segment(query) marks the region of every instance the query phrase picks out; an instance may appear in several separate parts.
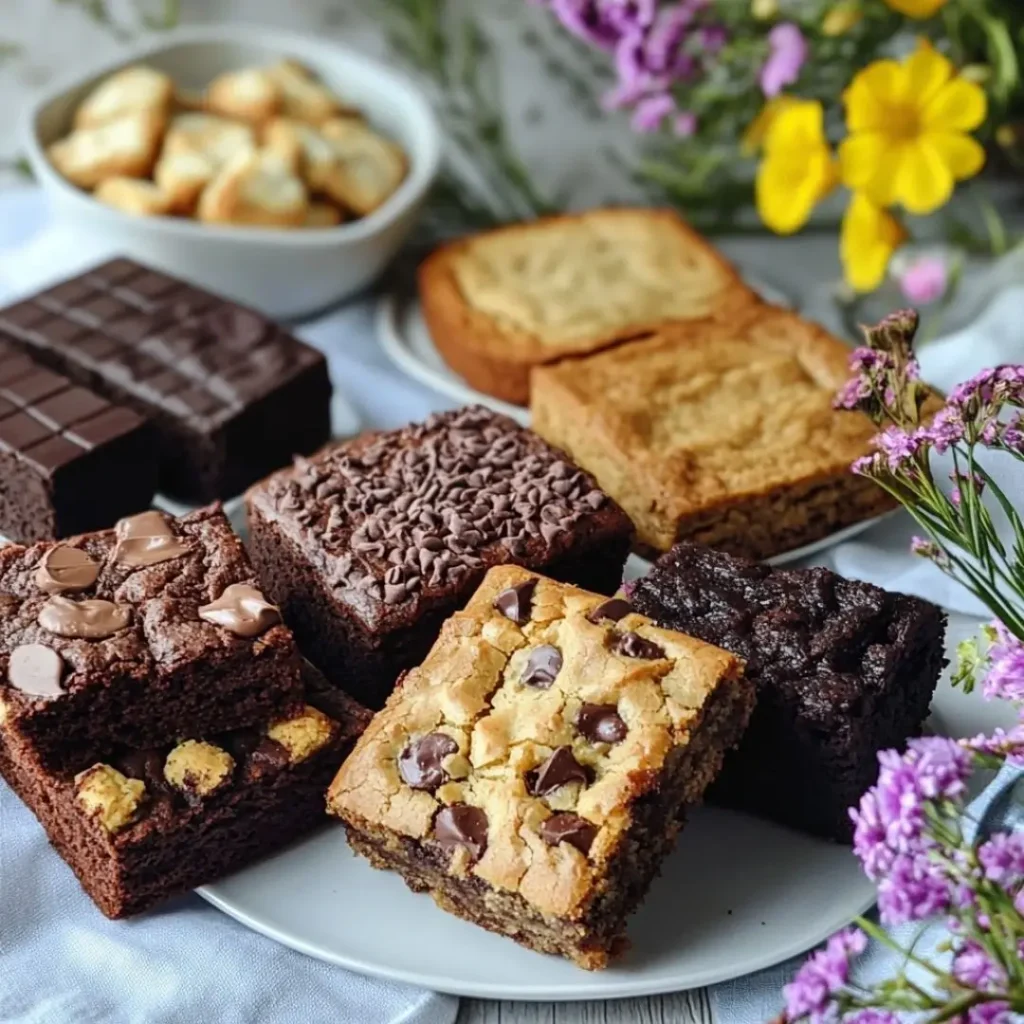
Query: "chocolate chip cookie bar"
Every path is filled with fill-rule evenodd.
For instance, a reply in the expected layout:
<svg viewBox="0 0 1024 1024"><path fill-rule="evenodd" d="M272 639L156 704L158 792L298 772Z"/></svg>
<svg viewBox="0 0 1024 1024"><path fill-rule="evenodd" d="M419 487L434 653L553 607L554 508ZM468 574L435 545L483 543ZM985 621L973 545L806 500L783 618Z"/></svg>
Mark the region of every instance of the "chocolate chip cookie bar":
<svg viewBox="0 0 1024 1024"><path fill-rule="evenodd" d="M251 553L268 597L280 605L305 654L331 678L343 679L350 694L368 706L380 708L401 671L421 661L436 638L442 621L466 601L490 566L511 562L608 594L618 587L633 527L621 509L561 453L509 419L479 407L469 407L391 432L368 434L304 460L255 487L246 496Z"/></svg>
<svg viewBox="0 0 1024 1024"><path fill-rule="evenodd" d="M0 548L0 720L49 772L73 772L89 766L116 745L139 749L167 743L180 736L208 735L264 720L301 700L300 660L291 631L281 624L279 612L258 591L253 568L219 506L210 506L174 520L154 510L121 520L116 528L55 543Z"/></svg>
<svg viewBox="0 0 1024 1024"><path fill-rule="evenodd" d="M180 500L200 503L235 496L259 478L287 463L295 453L311 453L329 439L331 386L324 356L257 313L157 271L120 258L0 310L0 332L44 364L104 397L149 419L156 433L161 491Z"/></svg>
<svg viewBox="0 0 1024 1024"><path fill-rule="evenodd" d="M152 457L152 433L143 418L131 410L113 405L93 392L40 365L0 336L0 535L21 544L103 528L124 516L150 506L157 484L156 464Z"/></svg>
<svg viewBox="0 0 1024 1024"><path fill-rule="evenodd" d="M657 627L625 603L555 582L514 566L492 568L465 609L449 618L428 657L405 676L329 787L328 810L344 821L351 846L378 867L398 871L413 890L430 893L440 907L536 950L561 955L588 969L602 968L623 947L625 919L639 904L675 840L686 806L698 802L746 726L755 694L737 657L690 637Z"/></svg>
<svg viewBox="0 0 1024 1024"><path fill-rule="evenodd" d="M931 603L842 578L824 568L781 570L719 553L698 545L684 543L662 558L650 574L630 587L633 606L667 628L677 629L733 652L745 661L747 675L757 687L758 701L741 747L729 755L709 798L830 839L848 842L852 831L848 810L877 778L877 751L898 746L921 732L944 661L945 614Z"/></svg>
<svg viewBox="0 0 1024 1024"><path fill-rule="evenodd" d="M819 327L788 312L762 305L725 323L667 327L592 357L538 368L533 375L531 407L533 428L550 442L568 451L633 518L642 554L656 555L680 540L694 540L728 552L761 559L801 547L842 528L892 508L896 503L869 479L850 473L850 463L870 451L875 428L865 416L832 409L833 394L846 379L849 348Z"/></svg>
<svg viewBox="0 0 1024 1024"><path fill-rule="evenodd" d="M11 730L0 727L0 774L40 820L51 841L102 912L113 919L135 914L171 896L217 879L300 837L324 821L324 791L353 742L368 722L370 712L336 694L331 717L311 704L302 704L287 714L254 727L137 750L111 748L103 758L73 776L46 772Z"/></svg>

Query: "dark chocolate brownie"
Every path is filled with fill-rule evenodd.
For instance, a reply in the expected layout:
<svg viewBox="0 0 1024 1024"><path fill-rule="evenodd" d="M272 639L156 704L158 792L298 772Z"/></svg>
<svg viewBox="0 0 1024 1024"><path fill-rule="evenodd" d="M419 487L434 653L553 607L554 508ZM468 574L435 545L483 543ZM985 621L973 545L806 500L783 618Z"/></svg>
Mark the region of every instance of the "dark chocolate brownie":
<svg viewBox="0 0 1024 1024"><path fill-rule="evenodd" d="M101 911L112 919L134 914L173 895L213 881L290 842L324 822L324 792L332 776L371 716L351 700L341 709L336 698L334 720L311 706L298 707L290 716L252 728L153 749L116 752L72 778L45 772L12 733L0 727L0 773L39 819L54 845Z"/></svg>
<svg viewBox="0 0 1024 1024"><path fill-rule="evenodd" d="M512 562L599 592L612 593L619 583L632 532L628 516L564 455L508 418L479 407L469 407L391 432L368 434L304 460L255 487L246 495L251 554L268 595L279 603L305 654L365 705L380 708L400 672L421 660L436 638L442 621L466 601L491 565Z"/></svg>
<svg viewBox="0 0 1024 1024"><path fill-rule="evenodd" d="M22 544L108 527L118 518L148 507L156 490L157 468L153 453L153 437L145 420L130 409L114 406L96 394L43 367L0 335L0 535Z"/></svg>
<svg viewBox="0 0 1024 1024"><path fill-rule="evenodd" d="M159 440L160 490L181 500L205 502L238 494L251 483L288 462L294 454L313 452L330 437L330 384L325 357L262 316L164 274L119 258L0 311L0 328L41 361L110 400L150 418Z"/></svg>
<svg viewBox="0 0 1024 1024"><path fill-rule="evenodd" d="M218 505L173 520L152 510L121 521L115 529L54 543L0 548L0 716L48 771L73 771L86 767L117 744L139 748L170 742L180 736L205 735L258 722L294 704L301 696L299 657L291 631L280 623L280 614L256 591L252 565Z"/></svg>
<svg viewBox="0 0 1024 1024"><path fill-rule="evenodd" d="M625 919L638 906L675 841L687 806L697 802L742 734L754 703L754 688L736 657L692 638L660 628L616 601L542 578L512 565L492 569L465 609L449 618L425 661L404 678L337 775L328 792L328 810L343 819L351 845L376 866L398 871L415 891L428 891L442 908L536 950L566 956L585 969L601 968L625 947Z"/></svg>
<svg viewBox="0 0 1024 1024"><path fill-rule="evenodd" d="M898 746L921 731L943 665L946 615L931 603L843 578L823 568L784 571L685 542L662 557L648 575L630 587L633 606L659 622L731 651L746 660L747 674L757 686L758 702L742 745L729 758L708 798L841 842L850 841L852 831L848 810L877 778L877 751Z"/></svg>

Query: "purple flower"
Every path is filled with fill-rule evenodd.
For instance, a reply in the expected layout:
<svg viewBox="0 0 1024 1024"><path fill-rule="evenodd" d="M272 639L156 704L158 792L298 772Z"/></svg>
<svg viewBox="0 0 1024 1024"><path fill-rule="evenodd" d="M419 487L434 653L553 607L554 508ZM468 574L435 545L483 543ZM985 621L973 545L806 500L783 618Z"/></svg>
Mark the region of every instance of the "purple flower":
<svg viewBox="0 0 1024 1024"><path fill-rule="evenodd" d="M988 670L983 681L983 694L988 699L999 699L1015 702L1024 702L1024 644L1006 629L1001 622L995 621L993 625L996 635L996 640L990 647L988 653Z"/></svg>
<svg viewBox="0 0 1024 1024"><path fill-rule="evenodd" d="M805 39L798 26L789 22L777 24L771 31L768 37L770 50L768 58L761 69L760 82L762 90L767 97L775 97L787 86L796 82L808 55L808 47Z"/></svg>
<svg viewBox="0 0 1024 1024"><path fill-rule="evenodd" d="M951 447L962 440L965 435L964 421L960 409L952 405L947 405L940 410L933 419L929 427L921 428L921 438L931 443L938 454L943 454Z"/></svg>
<svg viewBox="0 0 1024 1024"><path fill-rule="evenodd" d="M966 751L1005 759L1012 765L1024 767L1024 721L1007 731L998 727L990 736L980 734L972 739L959 741Z"/></svg>
<svg viewBox="0 0 1024 1024"><path fill-rule="evenodd" d="M854 825L853 851L861 862L865 873L870 880L876 881L888 872L895 858L895 852L887 843L887 828L880 811L874 790L870 790L861 797L858 808L851 808L849 813Z"/></svg>
<svg viewBox="0 0 1024 1024"><path fill-rule="evenodd" d="M689 138L696 134L698 126L698 120L695 113L688 111L683 111L676 116L673 121L673 131L676 136L683 138Z"/></svg>
<svg viewBox="0 0 1024 1024"><path fill-rule="evenodd" d="M996 380L996 369L990 368L981 371L973 377L955 387L949 396L949 405L960 407L966 418L973 418L980 406L991 403L994 396L994 391Z"/></svg>
<svg viewBox="0 0 1024 1024"><path fill-rule="evenodd" d="M967 1024L1011 1024L1013 1018L1011 1014L1009 1004L1004 1001L992 1001L971 1007L967 1012L966 1016Z"/></svg>
<svg viewBox="0 0 1024 1024"><path fill-rule="evenodd" d="M786 1004L786 1015L791 1021L803 1017L809 1017L811 1024L821 1024L833 1016L835 1008L834 994L845 985L849 977L850 960L864 951L867 944L866 935L857 929L851 928L832 936L824 949L813 954L799 969L791 982L784 987L783 992Z"/></svg>
<svg viewBox="0 0 1024 1024"><path fill-rule="evenodd" d="M1007 834L1003 833L995 833L978 850L978 856L987 878L1006 889L1016 886L1024 879L1024 833Z"/></svg>
<svg viewBox="0 0 1024 1024"><path fill-rule="evenodd" d="M946 737L932 736L912 739L908 743L908 750L902 759L915 770L919 792L927 799L958 800L966 794L966 783L972 773L971 758L956 741Z"/></svg>
<svg viewBox="0 0 1024 1024"><path fill-rule="evenodd" d="M982 991L991 990L1005 984L1006 978L1004 971L990 959L983 948L976 941L968 939L956 953L953 960L952 973L955 979L964 985Z"/></svg>
<svg viewBox="0 0 1024 1024"><path fill-rule="evenodd" d="M658 4L658 0L604 0L600 5L603 9L603 16L605 21L623 33L637 29L648 27L654 19Z"/></svg>
<svg viewBox="0 0 1024 1024"><path fill-rule="evenodd" d="M849 366L851 370L858 371L886 370L895 368L892 358L888 353L870 348L866 346L859 346L853 350L849 358Z"/></svg>
<svg viewBox="0 0 1024 1024"><path fill-rule="evenodd" d="M623 35L624 28L620 20L608 17L608 8L626 8L626 4L612 4L598 0L551 0L551 10L566 29L573 34L594 46L609 51L613 50Z"/></svg>
<svg viewBox="0 0 1024 1024"><path fill-rule="evenodd" d="M882 922L891 925L924 920L949 909L951 898L951 887L949 881L936 865L923 855L914 856L899 854L895 859L888 875L878 883L878 905Z"/></svg>
<svg viewBox="0 0 1024 1024"><path fill-rule="evenodd" d="M700 46L704 53L713 55L718 53L728 42L728 33L723 25L707 25L700 27L698 35Z"/></svg>
<svg viewBox="0 0 1024 1024"><path fill-rule="evenodd" d="M871 395L871 389L869 383L863 378L858 376L848 380L837 393L833 400L833 407L837 409L855 410L859 408L862 401Z"/></svg>
<svg viewBox="0 0 1024 1024"><path fill-rule="evenodd" d="M877 474L880 468L880 463L877 455L862 456L851 464L851 471L857 475L871 476Z"/></svg>
<svg viewBox="0 0 1024 1024"><path fill-rule="evenodd" d="M921 437L916 433L910 433L895 426L889 426L874 438L873 442L878 451L885 455L891 471L896 472L905 468L905 464L914 459L921 449Z"/></svg>
<svg viewBox="0 0 1024 1024"><path fill-rule="evenodd" d="M1024 432L1021 415L1017 413L1002 428L999 438L1001 444L1012 451L1020 452L1024 451Z"/></svg>
<svg viewBox="0 0 1024 1024"><path fill-rule="evenodd" d="M867 1008L843 1016L843 1024L900 1024L898 1016L891 1011Z"/></svg>
<svg viewBox="0 0 1024 1024"><path fill-rule="evenodd" d="M640 99L635 106L631 124L635 131L646 133L657 131L664 119L675 110L675 101L669 93L660 93Z"/></svg>
<svg viewBox="0 0 1024 1024"><path fill-rule="evenodd" d="M984 479L976 473L970 475L954 472L949 474L949 478L954 484L951 494L951 502L958 507L962 504L962 488L967 487L980 496L985 485Z"/></svg>
<svg viewBox="0 0 1024 1024"><path fill-rule="evenodd" d="M925 256L913 262L903 273L899 281L900 287L907 300L915 305L925 305L936 301L945 294L949 279L948 270L943 260L934 256Z"/></svg>

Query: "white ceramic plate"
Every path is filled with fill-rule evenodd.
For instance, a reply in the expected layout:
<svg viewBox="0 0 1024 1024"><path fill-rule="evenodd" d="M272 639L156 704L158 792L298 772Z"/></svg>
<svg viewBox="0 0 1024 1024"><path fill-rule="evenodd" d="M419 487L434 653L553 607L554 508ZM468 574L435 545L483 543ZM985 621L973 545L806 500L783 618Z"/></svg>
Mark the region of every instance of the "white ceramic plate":
<svg viewBox="0 0 1024 1024"><path fill-rule="evenodd" d="M425 895L412 894L396 875L375 870L348 850L341 827L331 826L313 838L199 892L206 899L251 928L304 953L351 970L442 991L484 998L551 1001L641 996L708 985L759 970L812 947L873 903L873 891L849 850L736 813L709 808L695 814L629 930L633 945L623 964L602 972L586 972L556 958L534 953L444 913ZM999 724L998 707L954 691L944 678L933 707L934 730L955 735L974 734ZM948 650L977 627L972 619L953 615Z"/></svg>

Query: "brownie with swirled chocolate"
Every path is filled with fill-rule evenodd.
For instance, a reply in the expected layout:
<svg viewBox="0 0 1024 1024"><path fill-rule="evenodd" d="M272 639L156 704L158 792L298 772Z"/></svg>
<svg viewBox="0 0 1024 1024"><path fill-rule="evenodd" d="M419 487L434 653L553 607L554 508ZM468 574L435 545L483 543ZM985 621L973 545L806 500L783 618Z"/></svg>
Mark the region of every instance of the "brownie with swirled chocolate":
<svg viewBox="0 0 1024 1024"><path fill-rule="evenodd" d="M419 662L434 643L444 619L464 604L490 567L511 562L609 595L618 587L632 534L632 523L618 505L560 451L508 418L474 405L393 431L367 434L303 460L251 489L246 498L251 553L267 597L279 604L305 655L368 707L381 707L401 671Z"/></svg>
<svg viewBox="0 0 1024 1024"><path fill-rule="evenodd" d="M73 772L89 766L116 745L138 749L255 724L301 701L300 659L291 630L282 624L279 611L260 594L252 565L219 505L214 505L175 519L153 510L121 520L114 529L26 547L13 545L0 549L0 721L49 772Z"/></svg>
<svg viewBox="0 0 1024 1024"><path fill-rule="evenodd" d="M125 917L240 868L302 836L324 822L324 791L357 737L368 724L370 712L330 690L331 705L321 705L318 695L326 690L316 670L305 662L302 667L306 704L250 727L216 734L188 733L191 738L141 750L111 747L96 762L74 776L43 770L12 732L0 727L0 773L43 825L53 845L101 911L110 918Z"/></svg>

